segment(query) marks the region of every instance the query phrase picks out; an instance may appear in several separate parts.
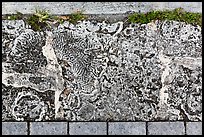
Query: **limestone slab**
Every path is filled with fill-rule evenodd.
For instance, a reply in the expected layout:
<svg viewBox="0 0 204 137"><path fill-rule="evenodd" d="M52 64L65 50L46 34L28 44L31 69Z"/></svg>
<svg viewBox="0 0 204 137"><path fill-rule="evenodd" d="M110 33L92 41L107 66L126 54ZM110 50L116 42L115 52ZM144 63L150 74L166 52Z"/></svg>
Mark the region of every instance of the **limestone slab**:
<svg viewBox="0 0 204 137"><path fill-rule="evenodd" d="M2 14L11 14L16 12L17 11L21 12L25 14L30 14L34 12L36 7L42 9L48 10L53 14L70 14L77 11L78 10L82 11L86 14L120 14L128 12L147 12L153 10L167 10L167 9L171 10L173 9L182 7L183 8L187 11L194 12L198 12L202 13L202 2L56 2L7 2L3 2L2 5Z"/></svg>
<svg viewBox="0 0 204 137"><path fill-rule="evenodd" d="M27 122L2 122L2 135L25 135L29 134L26 132L28 131L27 126Z"/></svg>
<svg viewBox="0 0 204 137"><path fill-rule="evenodd" d="M146 134L151 135L183 135L185 134L185 130L184 123L182 122L148 122L148 133Z"/></svg>
<svg viewBox="0 0 204 137"><path fill-rule="evenodd" d="M147 24L126 24L122 21L111 23L104 21L89 20L79 21L75 26L69 22L65 22L57 27L43 31L34 31L23 21L9 21L3 20L2 25L2 87L3 113L2 117L4 121L11 119L19 121L30 121L57 120L82 121L149 121L168 120L175 121L179 120L202 121L202 38L201 27L175 21L159 21L157 20Z"/></svg>
<svg viewBox="0 0 204 137"><path fill-rule="evenodd" d="M69 134L72 135L106 135L107 133L107 129L106 122L69 122Z"/></svg>
<svg viewBox="0 0 204 137"><path fill-rule="evenodd" d="M67 122L31 122L30 125L30 135L67 135L67 131L68 125L67 127Z"/></svg>
<svg viewBox="0 0 204 137"><path fill-rule="evenodd" d="M186 125L186 134L189 135L202 135L202 122L187 122Z"/></svg>
<svg viewBox="0 0 204 137"><path fill-rule="evenodd" d="M108 135L146 135L146 123L144 122L109 122L108 124L109 126L108 131Z"/></svg>

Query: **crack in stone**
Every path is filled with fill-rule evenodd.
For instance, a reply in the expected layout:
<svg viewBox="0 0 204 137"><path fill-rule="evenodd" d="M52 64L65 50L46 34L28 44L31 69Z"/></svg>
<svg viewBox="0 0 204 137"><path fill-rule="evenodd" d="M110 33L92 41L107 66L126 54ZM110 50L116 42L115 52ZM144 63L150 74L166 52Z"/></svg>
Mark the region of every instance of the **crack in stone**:
<svg viewBox="0 0 204 137"><path fill-rule="evenodd" d="M169 75L170 70L169 65L171 61L171 59L163 55L163 51L162 50L159 54L159 59L162 63L161 70L162 68L163 72L161 75L162 88L160 90L160 101L159 103L160 105L167 104L168 94L169 93L165 92L168 88L168 84L166 84L166 80L165 82L167 76Z"/></svg>
<svg viewBox="0 0 204 137"><path fill-rule="evenodd" d="M198 67L202 67L202 58L185 57L174 57L174 58L166 56L163 53L163 49L159 54L159 59L162 63L161 68L163 71L161 75L162 88L160 90L160 101L159 103L160 105L167 104L168 94L168 93L164 91L167 91L171 80L172 80L171 74L170 73L171 69L169 65L172 63L176 63L178 65L182 65L190 69L196 69Z"/></svg>
<svg viewBox="0 0 204 137"><path fill-rule="evenodd" d="M59 115L58 117L58 111L60 107L60 104L59 99L60 95L64 89L63 83L64 85L64 80L62 74L62 69L57 60L57 58L55 54L54 50L52 46L52 33L50 32L45 33L47 34L46 44L45 45L42 49L43 54L47 59L48 63L47 65L47 69L51 71L51 72L54 71L56 72L54 74L56 78L56 82L55 99L55 118L60 117Z"/></svg>

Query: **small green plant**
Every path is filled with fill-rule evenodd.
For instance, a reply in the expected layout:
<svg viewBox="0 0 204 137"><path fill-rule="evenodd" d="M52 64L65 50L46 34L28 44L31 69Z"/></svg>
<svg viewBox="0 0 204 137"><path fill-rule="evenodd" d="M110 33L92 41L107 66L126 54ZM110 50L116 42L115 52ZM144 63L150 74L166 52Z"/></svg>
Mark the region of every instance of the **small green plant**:
<svg viewBox="0 0 204 137"><path fill-rule="evenodd" d="M86 19L87 17L84 15L83 14L81 11L77 11L77 12L71 14L69 20L71 23L76 24L78 21Z"/></svg>
<svg viewBox="0 0 204 137"><path fill-rule="evenodd" d="M41 10L36 9L36 13L34 15L38 17L39 18L39 22L43 23L47 21L50 17L49 13L47 12L49 11Z"/></svg>
<svg viewBox="0 0 204 137"><path fill-rule="evenodd" d="M31 24L32 29L36 30L37 31L42 30L44 28L49 26L50 28L50 23L54 21L56 21L56 22L61 24L65 21L68 21L74 24L75 24L80 20L82 20L86 18L87 17L83 15L81 11L78 11L68 16L69 15L59 16L53 16L49 15L49 13L47 11L43 10L36 10L35 14L34 14L29 17L28 16L27 22L30 26Z"/></svg>
<svg viewBox="0 0 204 137"><path fill-rule="evenodd" d="M12 20L17 20L22 19L31 26L32 29L36 31L40 31L44 29L50 27L51 29L51 24L55 25L56 24L61 24L65 21L68 21L72 23L72 24L76 24L78 21L86 19L87 17L80 11L75 12L70 15L66 15L58 16L50 15L48 11L44 10L42 10L36 9L34 14L29 15L25 17L25 15L23 18L23 14L19 12L15 12L17 13L12 15L6 16L2 16L2 18Z"/></svg>
<svg viewBox="0 0 204 137"><path fill-rule="evenodd" d="M151 22L153 20L171 20L180 21L188 23L202 26L202 14L200 13L192 13L184 11L182 8L177 8L177 9L170 11L171 10L159 11L153 11L145 13L135 13L131 15L128 17L128 21L131 23L138 23L145 24Z"/></svg>
<svg viewBox="0 0 204 137"><path fill-rule="evenodd" d="M49 11L41 10L37 10L37 8L35 14L32 15L27 18L27 20L26 20L29 25L31 25L31 28L35 30L39 30L37 31L41 30L46 27L50 25L46 22L49 20L50 16L48 12Z"/></svg>
<svg viewBox="0 0 204 137"><path fill-rule="evenodd" d="M8 16L7 17L8 20L19 20L23 18L23 14L20 12L16 11L16 14L15 14Z"/></svg>

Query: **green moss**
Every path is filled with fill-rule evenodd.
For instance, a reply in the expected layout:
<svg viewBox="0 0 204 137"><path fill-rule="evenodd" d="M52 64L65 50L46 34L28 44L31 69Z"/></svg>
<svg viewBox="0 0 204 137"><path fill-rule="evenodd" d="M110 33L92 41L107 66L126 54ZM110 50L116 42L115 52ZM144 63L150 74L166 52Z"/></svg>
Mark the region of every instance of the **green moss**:
<svg viewBox="0 0 204 137"><path fill-rule="evenodd" d="M76 24L78 21L86 19L87 17L84 15L83 14L81 11L77 11L77 12L71 14L70 17L69 21L74 24Z"/></svg>
<svg viewBox="0 0 204 137"><path fill-rule="evenodd" d="M8 15L6 19L11 20L19 20L23 18L23 14L20 12L16 11L16 14L14 14L9 16Z"/></svg>
<svg viewBox="0 0 204 137"><path fill-rule="evenodd" d="M159 11L153 11L146 13L136 13L132 14L128 17L128 21L131 23L138 23L145 24L151 22L153 20L171 20L180 21L195 25L199 25L202 26L202 14L200 13L192 13L184 11L182 8L177 8L177 9L170 11L171 10Z"/></svg>
<svg viewBox="0 0 204 137"><path fill-rule="evenodd" d="M171 10L159 11L153 11L145 13L136 13L132 14L128 17L128 21L131 23L137 23L146 24L154 20L171 20L180 21L192 24L199 25L202 27L202 14L200 13L192 13L184 11L182 8L177 8L177 9L170 11ZM87 16L86 16L80 11L75 12L70 15L56 16L50 15L48 11L44 10L40 10L36 9L35 13L26 17L24 17L22 13L18 12L15 12L17 13L6 17L6 19L12 20L16 20L23 19L30 25L33 30L40 31L44 29L45 28L50 27L50 23L54 23L53 22L62 24L64 21L68 21L74 24L81 20L87 19Z"/></svg>

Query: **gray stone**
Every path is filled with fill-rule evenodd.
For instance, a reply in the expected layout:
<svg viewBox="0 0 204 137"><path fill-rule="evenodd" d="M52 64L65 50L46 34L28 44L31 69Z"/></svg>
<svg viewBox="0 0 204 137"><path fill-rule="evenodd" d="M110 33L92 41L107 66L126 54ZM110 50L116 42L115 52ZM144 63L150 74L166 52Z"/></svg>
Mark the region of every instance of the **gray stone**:
<svg viewBox="0 0 204 137"><path fill-rule="evenodd" d="M27 135L27 123L25 122L2 122L2 135Z"/></svg>
<svg viewBox="0 0 204 137"><path fill-rule="evenodd" d="M3 84L2 85L2 103L2 120L5 121L9 120L26 121L31 120L35 121L48 120L54 119L54 91L47 91L43 93L31 88L21 87L17 87L7 86Z"/></svg>
<svg viewBox="0 0 204 137"><path fill-rule="evenodd" d="M187 122L186 127L186 134L189 135L202 135L202 122Z"/></svg>
<svg viewBox="0 0 204 137"><path fill-rule="evenodd" d="M67 135L67 122L31 122L30 125L30 135Z"/></svg>
<svg viewBox="0 0 204 137"><path fill-rule="evenodd" d="M107 125L106 127L106 122L70 122L69 125L69 134L72 135L106 135L107 133L107 129L106 131Z"/></svg>
<svg viewBox="0 0 204 137"><path fill-rule="evenodd" d="M108 132L109 135L146 135L146 123L144 122L109 122L108 125L109 125Z"/></svg>
<svg viewBox="0 0 204 137"><path fill-rule="evenodd" d="M41 9L49 10L52 14L68 14L78 11L76 10L84 11L85 14L119 14L129 12L139 12L137 11L146 12L152 10L158 10L173 9L181 7L188 11L195 12L201 12L202 14L202 2L110 2L60 2L56 3L52 2L12 2L6 3L8 2L3 2L2 5L2 14L11 14L16 12L17 11L21 12L25 14L30 14L34 12L35 12L35 8L37 7Z"/></svg>
<svg viewBox="0 0 204 137"><path fill-rule="evenodd" d="M2 69L2 99L3 115L2 117L4 121L11 119L25 121L30 119L35 121L54 120L58 118L73 121L147 121L168 120L172 121L188 119L192 121L202 120L202 34L201 27L176 21L156 21L146 24L127 24L122 21L114 23L104 22L100 22L96 20L84 20L74 25L67 21L57 27L48 30L43 33L34 31L30 29L26 29L22 22L4 21L2 28L2 50L3 54Z"/></svg>
<svg viewBox="0 0 204 137"><path fill-rule="evenodd" d="M146 123L148 124L148 133L146 134L151 135L183 135L185 134L185 130L184 123L182 122L150 122Z"/></svg>

